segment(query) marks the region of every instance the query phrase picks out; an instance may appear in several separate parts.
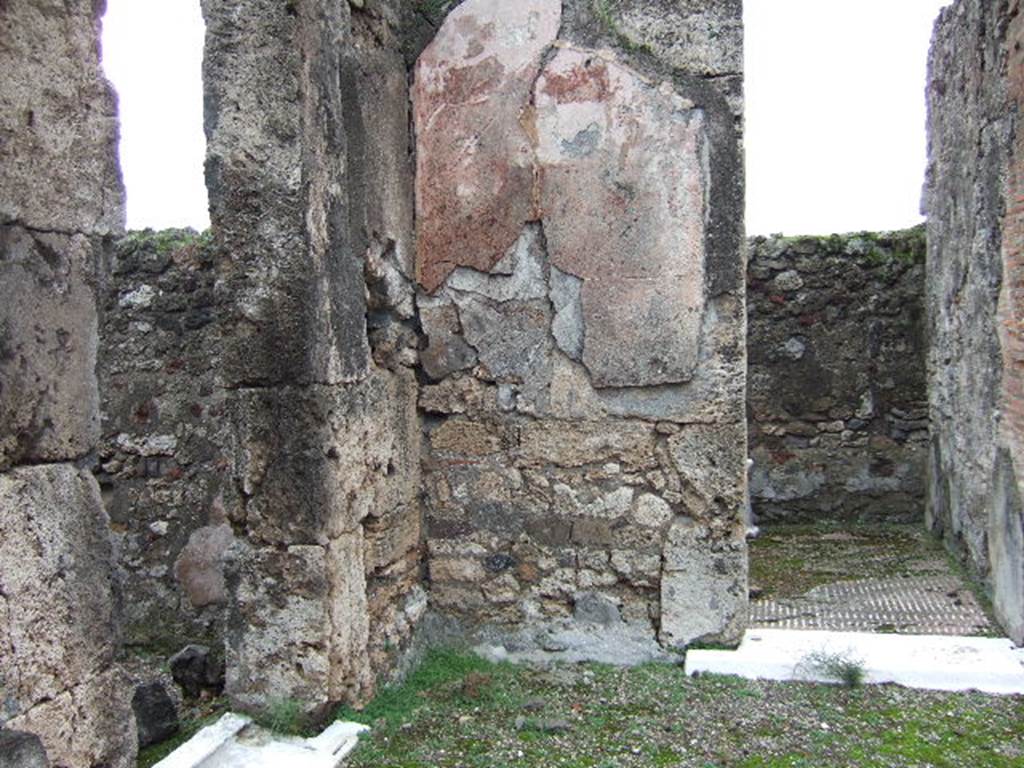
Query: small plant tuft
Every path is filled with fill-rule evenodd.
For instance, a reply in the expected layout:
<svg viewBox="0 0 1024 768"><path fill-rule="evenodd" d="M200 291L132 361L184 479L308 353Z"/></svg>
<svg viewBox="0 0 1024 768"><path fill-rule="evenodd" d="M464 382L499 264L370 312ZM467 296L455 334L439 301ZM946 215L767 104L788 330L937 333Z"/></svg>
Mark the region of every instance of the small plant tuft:
<svg viewBox="0 0 1024 768"><path fill-rule="evenodd" d="M300 703L293 699L282 698L272 700L264 714L255 718L256 722L263 727L275 733L287 735L304 735L310 725Z"/></svg>
<svg viewBox="0 0 1024 768"><path fill-rule="evenodd" d="M853 689L863 685L867 677L865 662L852 656L849 651L840 653L821 650L812 652L804 656L798 664L795 671L801 676L808 677L822 677L840 684L847 688Z"/></svg>

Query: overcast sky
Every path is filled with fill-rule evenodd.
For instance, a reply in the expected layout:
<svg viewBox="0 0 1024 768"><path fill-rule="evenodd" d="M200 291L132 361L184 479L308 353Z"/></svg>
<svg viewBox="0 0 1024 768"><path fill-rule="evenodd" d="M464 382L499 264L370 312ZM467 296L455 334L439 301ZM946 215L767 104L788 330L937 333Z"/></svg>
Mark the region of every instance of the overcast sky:
<svg viewBox="0 0 1024 768"><path fill-rule="evenodd" d="M925 162L925 68L932 23L945 0L746 0L747 188L747 227L749 234L809 234L902 228L920 221L919 202ZM128 228L187 226L201 229L209 225L202 171L203 154L201 74L203 27L198 0L108 0L103 39L104 65L120 96L122 169L128 192Z"/></svg>

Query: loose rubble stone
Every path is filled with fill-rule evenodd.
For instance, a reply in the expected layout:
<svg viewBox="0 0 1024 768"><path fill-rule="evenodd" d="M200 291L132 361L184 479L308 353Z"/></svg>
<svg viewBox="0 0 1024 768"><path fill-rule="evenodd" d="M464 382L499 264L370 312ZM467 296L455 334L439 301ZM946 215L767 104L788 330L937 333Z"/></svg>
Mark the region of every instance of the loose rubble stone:
<svg viewBox="0 0 1024 768"><path fill-rule="evenodd" d="M165 741L179 730L179 720L176 706L161 682L156 681L136 686L132 701L132 707L136 722L138 737L138 744L140 749Z"/></svg>
<svg viewBox="0 0 1024 768"><path fill-rule="evenodd" d="M187 646L170 658L168 662L174 681L180 685L186 695L193 698L198 697L203 690L219 691L223 687L224 677L224 666L222 661L212 653L209 647L193 644Z"/></svg>

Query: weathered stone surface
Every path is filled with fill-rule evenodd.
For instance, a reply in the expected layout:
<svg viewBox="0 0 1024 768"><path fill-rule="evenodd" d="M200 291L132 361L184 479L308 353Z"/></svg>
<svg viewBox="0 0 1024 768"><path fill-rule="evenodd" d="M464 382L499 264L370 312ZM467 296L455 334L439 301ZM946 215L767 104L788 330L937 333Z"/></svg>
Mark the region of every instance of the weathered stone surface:
<svg viewBox="0 0 1024 768"><path fill-rule="evenodd" d="M668 86L656 89L632 70L589 51L562 49L546 65L535 87L537 156L541 177L541 202L552 265L582 279L583 360L596 386L648 386L689 380L696 365L704 299L704 230L707 180L703 144L706 140L702 113Z"/></svg>
<svg viewBox="0 0 1024 768"><path fill-rule="evenodd" d="M327 702L330 667L328 636L330 624L329 603L324 599L330 588L325 548L320 546L291 546L281 550L253 550L236 546L228 577L233 600L230 607L226 640L227 670L225 688L234 705L257 710L276 700L292 699L314 709Z"/></svg>
<svg viewBox="0 0 1024 768"><path fill-rule="evenodd" d="M0 768L49 768L50 764L45 751L38 736L29 733L0 729Z"/></svg>
<svg viewBox="0 0 1024 768"><path fill-rule="evenodd" d="M351 198L366 163L352 135L359 105L346 103L340 72L349 86L351 31L348 4L339 3L324 7L308 1L290 5L261 0L240 10L236 4L217 0L203 2L207 45L204 60L208 183L212 223L220 251L220 288L231 298L225 318L222 376L231 385L338 383L356 381L367 375L370 357L366 334L363 238L350 226L360 204Z"/></svg>
<svg viewBox="0 0 1024 768"><path fill-rule="evenodd" d="M1018 464L1024 445L1024 382L1019 363L1024 360L1019 323L1022 262L1020 247L1023 132L1014 116L1024 102L1024 84L1019 73L1024 26L1019 5L960 0L943 11L936 24L929 61L929 163L924 205L928 213L929 399L932 426L929 465L928 521L953 549L964 551L974 570L986 579L997 607L997 617L1017 643L1024 643L1024 572L1020 559L1021 508L1019 503L1022 474Z"/></svg>
<svg viewBox="0 0 1024 768"><path fill-rule="evenodd" d="M45 700L5 724L13 730L26 731L38 735L53 766L85 766L89 768L133 768L136 764L136 726L131 705L132 688L130 682L120 669L114 668L100 673L64 690L53 698Z"/></svg>
<svg viewBox="0 0 1024 768"><path fill-rule="evenodd" d="M452 10L436 37L418 59L412 95L417 138L417 281L432 294L458 265L488 273L517 239L525 223L535 219L533 148L525 121L530 92L541 65L543 53L554 41L560 25L561 3L553 0L508 3L497 0L472 0Z"/></svg>
<svg viewBox="0 0 1024 768"><path fill-rule="evenodd" d="M389 672L407 648L422 611L414 607L420 575L418 491L420 434L416 411L417 320L412 300L412 199L407 84L401 32L411 11L407 3L389 0L362 5L305 0L284 4L262 0L241 7L226 0L207 0L206 104L209 147L207 167L214 237L218 253L218 297L224 300L219 381L230 423L228 476L222 507L235 533L235 560L228 570L228 693L236 707L263 711L284 697L301 701L310 713L323 714L336 701L362 702L371 694L377 677ZM423 366L445 374L460 365L425 349ZM450 319L421 316L429 332Z"/></svg>
<svg viewBox="0 0 1024 768"><path fill-rule="evenodd" d="M741 9L743 0L678 0L674 2L648 2L644 0L626 0L608 7L608 11L618 32L626 37L632 45L648 48L661 59L677 69L702 75L719 77L742 74L743 28Z"/></svg>
<svg viewBox="0 0 1024 768"><path fill-rule="evenodd" d="M751 492L755 514L762 520L819 520L824 519L919 520L923 506L928 417L926 389L924 279L924 228L902 232L807 238L754 238L748 263L749 436L752 459Z"/></svg>
<svg viewBox="0 0 1024 768"><path fill-rule="evenodd" d="M582 423L540 421L526 424L520 434L519 457L526 464L541 464L552 463L567 467L574 467L613 461L620 462L633 469L653 466L654 431L650 426L639 423L604 422Z"/></svg>
<svg viewBox="0 0 1024 768"><path fill-rule="evenodd" d="M364 561L364 534L362 528L332 539L326 549L326 563L329 586L328 612L329 620L327 639L330 666L327 682L327 701L363 702L373 694L374 675L369 662L368 652L370 619Z"/></svg>
<svg viewBox="0 0 1024 768"><path fill-rule="evenodd" d="M236 455L235 477L242 494L242 508L236 513L244 520L250 536L261 542L289 544L326 544L329 538L355 530L368 515L379 515L408 502L414 495L416 468L415 382L409 374L402 377L376 372L366 383L351 386L240 390L235 394L232 406Z"/></svg>
<svg viewBox="0 0 1024 768"><path fill-rule="evenodd" d="M682 647L696 641L734 644L739 642L746 622L747 580L747 551L742 532L737 536L720 539L711 538L703 527L686 518L678 518L671 527L665 549L661 586L661 643L675 647Z"/></svg>
<svg viewBox="0 0 1024 768"><path fill-rule="evenodd" d="M0 527L5 532L0 542L0 591L8 606L8 620L0 628L0 646L3 650L4 698L13 698L20 712L27 712L41 702L58 699L65 692L100 673L113 662L118 636L112 594L114 564L107 520L93 476L64 464L14 469L0 475ZM82 713L88 723L90 713Z"/></svg>
<svg viewBox="0 0 1024 768"><path fill-rule="evenodd" d="M34 233L18 226L0 226L0 415L0 470L18 462L71 460L89 452L99 436L99 399L95 373L97 349L97 315L92 285L99 259L99 248L86 236Z"/></svg>
<svg viewBox="0 0 1024 768"><path fill-rule="evenodd" d="M99 57L99 18L104 6L84 0L63 3L56 0L11 0L0 7L0 71L6 73L0 86L0 127L4 160L0 167L0 221L48 232L107 234L119 231L124 224L123 191L117 160L116 98L101 72Z"/></svg>

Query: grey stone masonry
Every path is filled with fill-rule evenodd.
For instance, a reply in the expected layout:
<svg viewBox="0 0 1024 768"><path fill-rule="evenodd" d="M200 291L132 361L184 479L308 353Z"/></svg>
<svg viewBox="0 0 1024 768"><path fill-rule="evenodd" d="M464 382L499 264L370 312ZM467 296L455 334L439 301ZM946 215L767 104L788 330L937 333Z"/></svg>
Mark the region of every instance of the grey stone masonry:
<svg viewBox="0 0 1024 768"><path fill-rule="evenodd" d="M811 522L829 520L913 521L922 519L928 431L924 289L924 232L922 227L904 232L797 238L756 238L750 241L748 268L748 431L753 464L750 489L754 512L759 521Z"/></svg>
<svg viewBox="0 0 1024 768"><path fill-rule="evenodd" d="M257 712L284 698L300 701L312 716L331 712L338 702L364 702L403 652L425 607L420 581L419 463L412 291L412 189L406 68L401 35L411 11L407 3L389 0L358 8L325 0L203 0L208 39L204 64L207 160L221 345L216 378L225 409L228 484L223 512L235 536L225 564L227 692L234 706Z"/></svg>
<svg viewBox="0 0 1024 768"><path fill-rule="evenodd" d="M1017 643L1024 643L1024 511L1021 500L1024 441L1024 345L1020 320L1024 310L1024 253L1021 248L1024 231L1024 136L1019 117L1024 101L1024 24L1019 1L959 0L943 10L936 24L929 60L928 106L929 162L924 202L928 217L927 303L931 344L929 358L929 400L932 427L928 466L928 522L989 586L997 618Z"/></svg>

